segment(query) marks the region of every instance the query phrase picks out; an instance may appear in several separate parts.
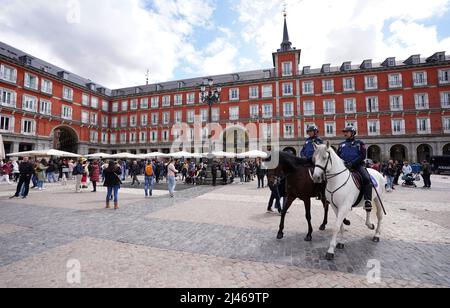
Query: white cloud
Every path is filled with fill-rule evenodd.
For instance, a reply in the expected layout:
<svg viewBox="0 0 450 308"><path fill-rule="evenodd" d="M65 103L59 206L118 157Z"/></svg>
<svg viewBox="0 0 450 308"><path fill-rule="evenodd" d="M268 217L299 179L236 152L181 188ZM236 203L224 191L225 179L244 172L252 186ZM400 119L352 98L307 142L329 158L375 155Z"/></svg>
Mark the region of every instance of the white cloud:
<svg viewBox="0 0 450 308"><path fill-rule="evenodd" d="M94 1L86 0L0 0L0 38L4 42L57 65L110 87L123 87L144 84L147 67L151 70L151 80L156 81L165 81L173 78L176 70L185 59L185 50L197 53L190 39L196 27L211 27L211 17L214 11L214 3L210 0L155 0L151 8L144 6L150 4L142 0L98 0ZM69 9L76 7L76 3L80 3L80 23L71 23L73 15ZM226 49L225 53L220 55L226 62L232 54L231 49Z"/></svg>
<svg viewBox="0 0 450 308"><path fill-rule="evenodd" d="M435 26L426 26L424 21L441 16L449 10L450 0L395 0L287 0L288 8L288 20L290 35L290 39L295 47L303 49L301 65L310 65L319 67L325 62L339 65L344 61L351 60L355 62L370 58L380 61L389 56L395 56L400 59L405 58L412 54L430 55L436 51L450 51L450 38L440 40ZM258 51L259 61L266 65L271 65L271 53L277 49L282 40L282 2L275 0L259 0L251 1L241 0L233 7L239 14L239 20L243 27L242 32L242 38L248 43L255 44ZM384 31L387 27L391 33L385 37Z"/></svg>

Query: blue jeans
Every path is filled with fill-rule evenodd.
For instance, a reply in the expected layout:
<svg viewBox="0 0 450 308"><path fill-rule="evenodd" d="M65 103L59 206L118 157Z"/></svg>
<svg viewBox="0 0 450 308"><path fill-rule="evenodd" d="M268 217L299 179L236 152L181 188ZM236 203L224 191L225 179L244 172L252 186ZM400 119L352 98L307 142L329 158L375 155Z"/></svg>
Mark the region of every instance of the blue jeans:
<svg viewBox="0 0 450 308"><path fill-rule="evenodd" d="M57 181L55 175L55 173L53 172L48 172L47 174L47 178L49 183L53 183L51 182L56 183Z"/></svg>
<svg viewBox="0 0 450 308"><path fill-rule="evenodd" d="M387 188L391 190L393 189L393 185L394 177L392 176L387 176Z"/></svg>
<svg viewBox="0 0 450 308"><path fill-rule="evenodd" d="M144 188L145 192L145 196L148 196L150 193L150 196L152 196L153 186L154 181L154 177L152 176L145 176L145 183Z"/></svg>
<svg viewBox="0 0 450 308"><path fill-rule="evenodd" d="M174 176L170 176L166 179L168 179L168 187L170 195L173 196L174 194L174 193L176 186L176 181Z"/></svg>
<svg viewBox="0 0 450 308"><path fill-rule="evenodd" d="M106 199L108 204L112 196L114 196L114 202L117 203L118 201L118 194L120 187L118 184L117 186L109 187L107 187L107 195Z"/></svg>
<svg viewBox="0 0 450 308"><path fill-rule="evenodd" d="M44 181L42 181L38 180L37 185L38 189L42 189L44 185Z"/></svg>

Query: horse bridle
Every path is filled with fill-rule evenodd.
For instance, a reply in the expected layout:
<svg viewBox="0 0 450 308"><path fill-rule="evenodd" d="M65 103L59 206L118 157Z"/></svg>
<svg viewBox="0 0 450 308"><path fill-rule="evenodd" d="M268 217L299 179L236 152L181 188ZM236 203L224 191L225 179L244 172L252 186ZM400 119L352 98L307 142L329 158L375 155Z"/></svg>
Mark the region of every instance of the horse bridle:
<svg viewBox="0 0 450 308"><path fill-rule="evenodd" d="M342 171L338 173L330 175L327 174L327 169L330 162L332 166L333 163L331 153L328 153L328 158L325 167L315 164L315 167L320 169L324 171L324 176L326 181L327 181L336 177L348 171L350 171L346 168ZM344 184L343 183L340 187L333 191L329 191L327 187L327 192L331 194L331 204L336 208L338 208L334 202L334 194L340 190L347 185L347 184L350 180L351 176L351 172L349 172L349 175L347 179Z"/></svg>
<svg viewBox="0 0 450 308"><path fill-rule="evenodd" d="M328 153L328 158L325 167L323 167L319 165L315 164L315 168L318 168L324 171L324 175L326 180L328 180L336 177L349 170L347 168L340 172L335 174L330 175L326 174L329 172L327 171L329 164L333 165L333 163L332 158L330 153Z"/></svg>

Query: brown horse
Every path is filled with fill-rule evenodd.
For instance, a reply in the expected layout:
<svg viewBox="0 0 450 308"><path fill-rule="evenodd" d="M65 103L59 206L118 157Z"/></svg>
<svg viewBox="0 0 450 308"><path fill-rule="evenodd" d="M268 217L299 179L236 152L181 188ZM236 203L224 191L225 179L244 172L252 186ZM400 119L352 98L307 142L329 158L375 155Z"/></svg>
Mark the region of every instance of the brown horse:
<svg viewBox="0 0 450 308"><path fill-rule="evenodd" d="M287 152L279 152L279 165L274 169L268 170L268 179L270 187L274 187L280 183L282 179L286 178L286 196L281 215L281 221L278 234L277 239L283 239L284 235L285 221L286 215L289 209L295 200L299 199L304 202L306 213L306 219L308 223L308 233L304 241L312 241L313 228L311 222L311 198L319 197L317 191L316 193L315 185L311 177L307 159L299 158ZM325 193L322 193L322 203L325 211L323 223L320 227L321 232L325 230L328 222L328 218L329 202L326 200ZM348 226L350 222L346 220L345 222Z"/></svg>

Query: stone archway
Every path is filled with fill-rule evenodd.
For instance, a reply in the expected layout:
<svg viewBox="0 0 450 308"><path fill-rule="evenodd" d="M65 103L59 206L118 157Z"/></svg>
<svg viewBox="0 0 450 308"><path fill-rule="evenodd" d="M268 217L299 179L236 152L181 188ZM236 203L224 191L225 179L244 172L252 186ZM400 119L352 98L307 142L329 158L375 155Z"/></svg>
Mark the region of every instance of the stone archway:
<svg viewBox="0 0 450 308"><path fill-rule="evenodd" d="M68 126L59 126L54 128L51 136L53 141L53 148L57 150L64 151L72 153L78 153L79 139L77 132L72 128Z"/></svg>
<svg viewBox="0 0 450 308"><path fill-rule="evenodd" d="M293 154L295 156L297 156L297 150L296 152L295 148L291 147L287 147L282 151L287 152Z"/></svg>
<svg viewBox="0 0 450 308"><path fill-rule="evenodd" d="M371 147L370 145L367 151L367 157L373 161L381 162L382 158L381 152L381 148L380 147L376 145L372 145Z"/></svg>
<svg viewBox="0 0 450 308"><path fill-rule="evenodd" d="M450 156L450 144L448 144L444 146L443 149L443 155L446 156Z"/></svg>
<svg viewBox="0 0 450 308"><path fill-rule="evenodd" d="M406 147L402 145L395 145L391 148L390 153L390 157L395 161L403 162L404 161L408 159L408 152Z"/></svg>
<svg viewBox="0 0 450 308"><path fill-rule="evenodd" d="M433 150L431 146L427 144L423 144L417 147L417 156L418 162L426 161L430 162L433 155Z"/></svg>
<svg viewBox="0 0 450 308"><path fill-rule="evenodd" d="M249 148L250 146L249 136L247 132L244 127L238 126L234 126L229 128L224 131L222 136L223 144L223 151L233 153L237 153L237 154L246 152L250 150Z"/></svg>

